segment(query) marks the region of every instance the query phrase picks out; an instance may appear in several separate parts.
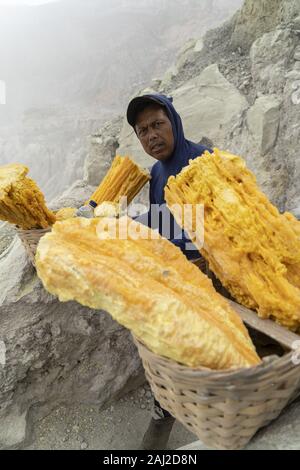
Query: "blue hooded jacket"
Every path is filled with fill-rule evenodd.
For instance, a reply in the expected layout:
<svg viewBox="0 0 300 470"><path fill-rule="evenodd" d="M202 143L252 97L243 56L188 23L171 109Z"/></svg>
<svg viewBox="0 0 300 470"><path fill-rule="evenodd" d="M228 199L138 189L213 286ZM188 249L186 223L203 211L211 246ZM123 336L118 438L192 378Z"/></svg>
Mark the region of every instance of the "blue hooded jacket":
<svg viewBox="0 0 300 470"><path fill-rule="evenodd" d="M204 146L191 142L185 138L181 119L179 115L176 111L172 103L172 98L157 94L151 95L144 95L150 98L154 98L158 102L164 107L171 122L174 139L174 149L173 153L167 161L157 161L153 166L151 170L150 191L150 204L158 204L163 207L160 210L163 215L155 217L156 221L155 223L148 213L148 220L146 224L153 228L158 228L160 234L170 239L170 241L181 249L188 259L193 259L199 257L199 251L195 248L186 250L186 244L191 242L182 229L178 226L173 217L169 212L165 204L164 189L167 183L168 179L171 175L175 176L181 171L183 167L187 166L190 160L202 155L206 150L212 153L212 150ZM171 222L171 228L169 236L165 235L164 225L162 219L167 212ZM144 221L138 218L137 220Z"/></svg>

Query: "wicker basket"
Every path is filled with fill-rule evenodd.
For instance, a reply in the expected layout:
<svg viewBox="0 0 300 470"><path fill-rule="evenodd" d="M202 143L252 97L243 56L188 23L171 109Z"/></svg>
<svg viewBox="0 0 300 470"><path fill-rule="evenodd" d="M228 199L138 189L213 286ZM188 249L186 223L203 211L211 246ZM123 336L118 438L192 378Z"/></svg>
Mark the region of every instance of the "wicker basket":
<svg viewBox="0 0 300 470"><path fill-rule="evenodd" d="M34 267L35 265L35 257L37 246L41 237L47 233L51 231L51 227L49 227L45 229L37 229L25 230L21 229L17 226L16 229L17 233L20 238L29 257Z"/></svg>
<svg viewBox="0 0 300 470"><path fill-rule="evenodd" d="M282 357L272 356L257 367L232 371L213 371L204 368L194 369L183 366L166 358L156 355L134 337L145 369L146 375L154 394L160 405L168 411L210 448L223 449L240 449L244 447L259 428L266 425L278 416L285 406L300 394L300 365L295 365L292 360L293 352L286 354Z"/></svg>

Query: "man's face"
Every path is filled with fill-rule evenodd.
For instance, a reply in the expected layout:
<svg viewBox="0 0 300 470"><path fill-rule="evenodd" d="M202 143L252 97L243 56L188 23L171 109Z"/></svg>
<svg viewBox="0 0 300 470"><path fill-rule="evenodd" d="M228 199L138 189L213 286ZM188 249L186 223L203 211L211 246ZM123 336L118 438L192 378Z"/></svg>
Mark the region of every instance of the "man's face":
<svg viewBox="0 0 300 470"><path fill-rule="evenodd" d="M174 150L174 139L171 122L162 108L158 105L153 104L149 106L139 113L137 116L135 128L137 135L146 153L158 160L163 161L168 159L172 154Z"/></svg>

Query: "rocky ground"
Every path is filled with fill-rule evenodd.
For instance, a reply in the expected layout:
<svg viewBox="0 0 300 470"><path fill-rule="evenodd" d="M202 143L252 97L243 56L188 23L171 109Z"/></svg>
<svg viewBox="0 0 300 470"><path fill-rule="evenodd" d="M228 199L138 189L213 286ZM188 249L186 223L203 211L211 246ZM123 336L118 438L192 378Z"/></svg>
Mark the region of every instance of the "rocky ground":
<svg viewBox="0 0 300 470"><path fill-rule="evenodd" d="M33 413L31 426L33 427L33 441L24 448L32 450L45 449L79 449L123 450L127 449L132 450L137 450L151 417L153 398L149 385L145 384L112 404L108 408L104 409L94 406L81 405L63 406L58 408L40 421L38 417L38 409ZM196 437L183 427L180 423L176 422L172 431L169 442L169 449L176 449L195 441Z"/></svg>
<svg viewBox="0 0 300 470"><path fill-rule="evenodd" d="M38 411L32 416L33 440L25 449L34 450L50 449L65 450L137 450L147 426L150 418L153 398L149 385L145 384L133 392L128 394L105 409L100 409L94 406L78 405L60 407L41 420L38 419ZM300 450L300 398L285 410L278 419L268 426L260 430L247 446L247 450ZM208 448L176 420L170 437L168 447L169 449L204 450Z"/></svg>

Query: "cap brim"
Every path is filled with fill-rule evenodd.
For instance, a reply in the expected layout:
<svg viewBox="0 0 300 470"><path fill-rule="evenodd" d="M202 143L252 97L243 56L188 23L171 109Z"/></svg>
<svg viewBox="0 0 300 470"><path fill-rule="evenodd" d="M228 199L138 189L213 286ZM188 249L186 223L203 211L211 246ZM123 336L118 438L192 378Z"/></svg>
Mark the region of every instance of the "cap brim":
<svg viewBox="0 0 300 470"><path fill-rule="evenodd" d="M164 104L157 99L153 97L147 96L140 96L142 97L137 97L132 100L129 104L127 110L127 120L129 124L133 127L134 127L136 122L136 118L139 112L140 112L144 109L147 104L150 104L155 103L161 105L159 106L164 106Z"/></svg>

